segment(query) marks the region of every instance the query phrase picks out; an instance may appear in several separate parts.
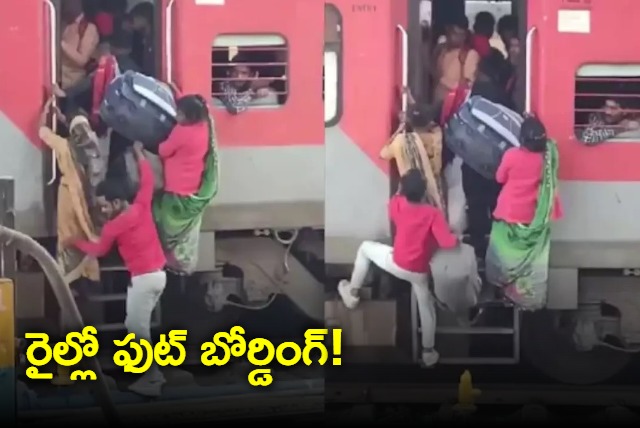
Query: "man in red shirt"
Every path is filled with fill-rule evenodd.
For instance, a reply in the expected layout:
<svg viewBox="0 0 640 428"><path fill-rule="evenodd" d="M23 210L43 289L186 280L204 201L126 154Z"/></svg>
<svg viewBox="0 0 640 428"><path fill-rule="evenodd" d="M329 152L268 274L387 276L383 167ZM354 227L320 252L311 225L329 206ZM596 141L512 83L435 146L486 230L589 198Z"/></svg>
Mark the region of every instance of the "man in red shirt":
<svg viewBox="0 0 640 428"><path fill-rule="evenodd" d="M152 313L165 289L166 281L166 274L164 270L166 260L153 218L151 206L154 188L154 180L151 165L145 158L141 143L135 143L134 148L139 163L140 177L139 190L132 203L127 202L127 192L120 183L106 180L99 184L96 191L97 201L102 213L109 219L104 226L98 242L75 240L70 243L81 251L95 257L105 256L115 244L131 276L131 282L127 293L125 325L129 333L135 333L137 339L145 339L151 343L151 335L150 326ZM166 381L158 366L154 364L151 369L129 387L130 391L149 397L156 397L161 395L162 386Z"/></svg>
<svg viewBox="0 0 640 428"><path fill-rule="evenodd" d="M389 202L389 216L396 229L393 247L378 242L366 241L359 247L350 281L342 280L338 286L338 291L346 307L352 309L359 304L359 290L363 284L371 263L400 279L410 282L417 298L422 334L422 343L423 347L422 362L429 367L437 363L440 355L434 350L436 322L435 298L432 294L429 284L429 263L437 248L452 248L458 245L458 239L451 232L441 211L424 202L426 184L419 169L410 169L401 179L399 192Z"/></svg>

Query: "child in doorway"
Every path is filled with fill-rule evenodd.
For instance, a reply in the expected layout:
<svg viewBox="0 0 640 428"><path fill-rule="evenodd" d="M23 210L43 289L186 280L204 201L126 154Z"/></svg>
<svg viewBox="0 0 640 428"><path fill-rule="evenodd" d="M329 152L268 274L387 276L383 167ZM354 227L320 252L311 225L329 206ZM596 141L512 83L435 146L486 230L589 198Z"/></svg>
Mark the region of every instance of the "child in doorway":
<svg viewBox="0 0 640 428"><path fill-rule="evenodd" d="M96 191L97 202L102 212L108 219L97 242L74 240L68 244L91 256L98 257L105 256L115 243L124 262L131 275L131 282L127 293L125 325L129 333L135 333L137 339L144 339L151 342L150 326L152 313L158 302L166 286L165 257L152 215L152 199L154 188L154 180L151 165L145 158L141 143L136 143L134 147L140 170L140 186L133 203L127 202L128 193L119 182L106 180L99 184ZM161 395L162 387L166 380L156 364L128 388L133 392L148 397L157 397Z"/></svg>
<svg viewBox="0 0 640 428"><path fill-rule="evenodd" d="M423 202L426 184L419 169L410 169L401 178L399 191L389 202L389 216L396 229L393 247L378 242L366 241L359 247L350 281L342 280L338 286L338 291L346 307L353 310L359 303L359 290L362 286L370 266L372 262L382 269L400 279L410 282L417 299L422 331L422 340L423 350L422 361L428 367L437 363L439 356L434 348L436 323L435 298L432 294L429 283L429 263L434 252L439 248L452 248L458 245L458 240L450 231L444 216L437 208Z"/></svg>

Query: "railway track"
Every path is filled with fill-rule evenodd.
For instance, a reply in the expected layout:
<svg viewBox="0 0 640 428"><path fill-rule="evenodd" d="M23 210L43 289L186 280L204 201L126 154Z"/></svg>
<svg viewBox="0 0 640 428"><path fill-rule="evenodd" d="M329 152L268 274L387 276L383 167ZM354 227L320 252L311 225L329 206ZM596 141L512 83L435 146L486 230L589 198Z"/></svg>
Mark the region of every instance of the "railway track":
<svg viewBox="0 0 640 428"><path fill-rule="evenodd" d="M288 417L322 412L324 405L324 381L321 370L312 371L305 367L300 369L274 370L274 383L269 387L262 389L250 387L244 374L246 365L239 365L235 367L227 367L214 373L205 373L202 368L186 367L165 372L167 383L164 388L162 396L156 399L147 399L128 392L126 388L131 378L111 371L109 383L112 397L122 421L136 423L142 422L149 423L198 422L219 420ZM34 425L58 421L66 425L86 425L90 421L102 421L101 412L87 382L78 382L71 386L59 387L49 384L34 384L20 383L18 389L18 421Z"/></svg>
<svg viewBox="0 0 640 428"><path fill-rule="evenodd" d="M441 384L423 385L395 383L385 384L350 383L327 383L325 421L329 425L378 424L382 425L395 424L422 426L433 426L439 423L484 422L520 423L577 422L589 424L628 424L640 422L640 388L623 385L580 387L554 386L535 384L507 385L500 384L473 385L482 392L475 399L471 407L458 407L458 385L445 385Z"/></svg>
<svg viewBox="0 0 640 428"><path fill-rule="evenodd" d="M243 420L313 415L322 413L324 409L324 388L321 379L307 382L305 386L291 384L283 390L248 394L244 393L229 394L211 397L184 399L147 401L135 404L116 404L121 421L125 423L142 424L171 424L228 420ZM35 410L18 412L18 420L25 425L32 426L49 425L54 422L70 426L100 425L102 414L99 408L93 406L82 409L52 410Z"/></svg>
<svg viewBox="0 0 640 428"><path fill-rule="evenodd" d="M473 388L478 388L481 392L475 400L477 405L520 406L534 403L547 406L615 406L640 407L640 387L624 385L582 386L527 384L475 384ZM401 383L376 384L370 383L327 383L325 394L328 404L431 404L454 403L458 400L458 384L431 384L421 385Z"/></svg>

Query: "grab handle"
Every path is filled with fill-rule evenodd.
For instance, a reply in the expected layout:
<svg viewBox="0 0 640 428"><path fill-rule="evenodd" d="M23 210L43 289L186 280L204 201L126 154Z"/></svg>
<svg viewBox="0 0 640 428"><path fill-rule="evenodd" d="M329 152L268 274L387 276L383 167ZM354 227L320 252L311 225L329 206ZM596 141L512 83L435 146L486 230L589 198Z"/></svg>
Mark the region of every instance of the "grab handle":
<svg viewBox="0 0 640 428"><path fill-rule="evenodd" d="M172 26L173 22L173 18L172 13L175 0L169 0L165 10L165 50L166 72L166 79L168 84L173 84L173 57L172 59L173 48L172 43L173 39L172 34L173 30Z"/></svg>
<svg viewBox="0 0 640 428"><path fill-rule="evenodd" d="M397 29L401 35L401 52L402 58L401 62L402 72L402 112L406 114L408 107L408 94L404 90L408 85L409 72L408 65L408 51L409 47L408 38L408 34L405 28L401 25L397 25Z"/></svg>
<svg viewBox="0 0 640 428"><path fill-rule="evenodd" d="M52 0L44 0L49 12L50 44L50 78L51 90L53 93L53 90L58 81L57 47L57 29L56 10ZM45 185L50 186L57 180L57 159L55 154L52 150L51 159L51 178ZM57 124L58 120L56 112L56 105L57 101L54 95L52 103L52 129L54 133L57 131Z"/></svg>
<svg viewBox="0 0 640 428"><path fill-rule="evenodd" d="M525 113L531 113L532 105L532 73L533 51L532 47L533 45L533 38L538 28L534 26L528 30L526 37L526 42L525 47L526 51L525 68Z"/></svg>

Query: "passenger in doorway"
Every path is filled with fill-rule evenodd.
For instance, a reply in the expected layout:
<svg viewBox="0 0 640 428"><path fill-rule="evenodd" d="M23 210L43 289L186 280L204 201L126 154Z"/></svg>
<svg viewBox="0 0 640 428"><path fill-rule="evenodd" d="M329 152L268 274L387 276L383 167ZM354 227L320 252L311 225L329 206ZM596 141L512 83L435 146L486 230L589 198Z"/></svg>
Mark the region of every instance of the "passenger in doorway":
<svg viewBox="0 0 640 428"><path fill-rule="evenodd" d="M97 115L97 109L102 101L107 85L119 74L129 70L140 71L137 65L130 57L132 50L132 34L124 30L119 30L110 37L109 51L99 59L97 69L66 90L56 88L56 96L66 99L63 113L67 114L81 109L92 113L92 120L96 127Z"/></svg>
<svg viewBox="0 0 640 428"><path fill-rule="evenodd" d="M637 115L631 114L625 111L629 107L620 99L608 99L600 112L592 113L589 118L589 122L585 128L577 131L580 141L586 145L593 146L626 133L637 135L640 131L640 119Z"/></svg>
<svg viewBox="0 0 640 428"><path fill-rule="evenodd" d="M410 282L417 299L422 331L423 363L427 366L434 366L440 357L434 347L435 342L436 316L435 298L430 289L429 263L434 252L439 248L452 248L458 245L458 240L451 232L441 211L430 205L422 202L427 187L419 169L411 169L401 177L398 193L389 202L389 216L396 229L393 247L381 243L370 241L363 242L358 250L351 279L339 281L338 291L346 307L353 310L360 302L359 291L363 284L371 263L400 279Z"/></svg>
<svg viewBox="0 0 640 428"><path fill-rule="evenodd" d="M496 180L503 185L493 216L497 220L512 224L530 224L534 218L538 201L538 192L543 176L544 163L548 137L544 126L536 117L526 117L522 125L520 137L521 147L513 148L506 151L496 173ZM561 219L562 211L557 193L554 197L551 213L551 220Z"/></svg>
<svg viewBox="0 0 640 428"><path fill-rule="evenodd" d="M63 25L61 40L61 80L60 85L63 89L67 89L73 86L85 77L86 73L86 68L93 56L95 51L98 46L100 38L96 25L88 21L83 14L83 6L81 0L66 0L61 3L61 13Z"/></svg>
<svg viewBox="0 0 640 428"><path fill-rule="evenodd" d="M255 90L252 83L260 77L258 72L251 64L253 60L252 56L245 52L241 52L234 56L231 62L233 65L228 76L233 80L221 82L220 91L222 94L215 104L222 104L230 114L238 114L246 111L249 107L262 106L278 105L278 99L276 93L270 87L261 87Z"/></svg>
<svg viewBox="0 0 640 428"><path fill-rule="evenodd" d="M434 74L436 85L434 102L442 101L450 92L455 91L462 85L467 85L475 81L477 68L480 57L477 51L476 51L469 46L469 38L468 21L465 16L461 16L453 23L447 26L445 43L436 48L434 57L436 58Z"/></svg>
<svg viewBox="0 0 640 428"><path fill-rule="evenodd" d="M395 134L388 143L381 149L380 158L387 161L395 160L400 175L404 175L411 168L415 161L418 161L426 181L427 193L427 200L441 210L445 208L441 186L442 159L443 141L442 130L436 123L433 116L433 108L428 105L421 105L416 102L409 88L404 88L403 93L408 97L408 111L406 117L403 112L399 118L401 123L404 123L404 132ZM415 143L420 143L417 147L417 153L410 147ZM417 139L411 138L412 132ZM417 155L420 159L411 159Z"/></svg>
<svg viewBox="0 0 640 428"><path fill-rule="evenodd" d="M205 99L199 95L188 95L177 98L177 124L166 141L159 146L159 155L164 165L164 192L154 200L154 215L167 256L167 266L176 272L190 274L196 269L200 226L205 211L217 193L218 185L218 158L214 125Z"/></svg>
<svg viewBox="0 0 640 428"><path fill-rule="evenodd" d="M139 67L142 73L149 76L154 76L156 69L156 62L154 44L154 29L153 24L154 8L152 4L148 2L144 2L136 5L130 12L128 18L125 23L125 27L130 27L134 33L132 57Z"/></svg>
<svg viewBox="0 0 640 428"><path fill-rule="evenodd" d="M508 50L509 42L512 38L518 37L518 21L516 15L505 15L498 20L497 28L497 32L504 46L505 52Z"/></svg>
<svg viewBox="0 0 640 428"><path fill-rule="evenodd" d="M491 48L488 55L481 60L478 66L477 79L473 84L471 90L471 96L477 95L495 103L502 105L514 111L515 106L507 91L507 83L510 76L510 65L507 61L497 49Z"/></svg>
<svg viewBox="0 0 640 428"><path fill-rule="evenodd" d="M97 282L100 280L100 271L97 259L82 253L73 248L68 248L64 244L69 238L80 237L91 240L96 238L95 217L91 215L92 197L95 189L91 185L91 179L96 172L91 161L91 153L95 152L96 137L91 128L86 117L80 115L73 117L68 127L70 129L69 138L65 139L56 134L52 129L46 126L47 119L53 108L52 97L46 104L41 115L39 130L39 137L54 153L56 157L61 176L58 189L57 220L57 258L66 282L75 289L81 279Z"/></svg>
<svg viewBox="0 0 640 428"><path fill-rule="evenodd" d="M485 178L463 162L462 167L463 188L467 200L468 228L470 243L474 248L478 257L484 261L487 246L487 238L491 230L491 214L495 208L500 190L500 185L495 181ZM471 89L471 96L476 95L511 109L514 109L513 103L509 97L504 86L503 75L506 61L499 51L493 49L490 54L481 60L478 69L478 77Z"/></svg>
<svg viewBox="0 0 640 428"><path fill-rule="evenodd" d="M518 65L520 54L520 40L515 36L508 38L507 51L507 57L509 64L509 75L507 80L506 89L508 94L511 99L513 99L513 95L516 87L517 81L517 77Z"/></svg>
<svg viewBox="0 0 640 428"><path fill-rule="evenodd" d="M559 157L556 144L548 139L544 125L536 117L526 117L522 124L520 135L520 147L510 149L505 153L496 174L496 179L504 184L494 215L495 221L492 227L485 265L485 274L488 282L501 288L504 296L519 307L524 309L535 310L544 308L547 298L551 222L560 218L562 214L558 193L558 179Z"/></svg>
<svg viewBox="0 0 640 428"><path fill-rule="evenodd" d="M160 299L166 284L166 275L164 268L166 261L152 214L152 200L154 188L153 172L149 161L145 159L141 143L134 146L140 170L140 188L132 204L127 201L128 194L118 181L104 181L96 188L97 202L105 216L109 219L104 226L98 241L93 241L74 239L67 241L67 246L75 247L84 253L96 257L106 256L115 244L131 276L131 283L127 291L126 314L125 324L129 333L134 333L137 339L152 341L150 327L152 313ZM163 385L166 381L158 366L154 363L146 373L129 387L132 392L149 397L157 397L161 395Z"/></svg>
<svg viewBox="0 0 640 428"><path fill-rule="evenodd" d="M209 134L208 111L206 100L198 94L179 97L176 103L177 111L177 123L166 141L160 144L158 153L163 162L164 168L165 184L164 191L178 195L189 196L198 192L205 163L205 157L209 149Z"/></svg>
<svg viewBox="0 0 640 428"><path fill-rule="evenodd" d="M513 67L517 67L520 54L520 39L516 36L512 36L507 41L507 51L508 55L507 58Z"/></svg>
<svg viewBox="0 0 640 428"><path fill-rule="evenodd" d="M109 48L107 52L99 58L98 65L95 71L67 90L56 88L56 95L64 101L64 114L68 116L74 112L83 110L87 112L92 126L99 135L99 144L102 157L109 166L106 170L106 177L122 174L122 168L114 167L114 163L124 151L131 147L132 142L106 127L100 118L99 111L109 84L119 74L130 70L139 71L137 64L130 57L132 46L132 33L122 29L115 32L110 39Z"/></svg>
<svg viewBox="0 0 640 428"><path fill-rule="evenodd" d="M494 16L488 12L484 11L478 13L475 18L473 29L474 33L471 38L471 47L482 57L489 55L491 49L490 40L494 34L496 22Z"/></svg>
<svg viewBox="0 0 640 428"><path fill-rule="evenodd" d="M94 19L102 40L108 39L122 27L122 20L125 14L127 6L127 0L99 0L98 10Z"/></svg>

